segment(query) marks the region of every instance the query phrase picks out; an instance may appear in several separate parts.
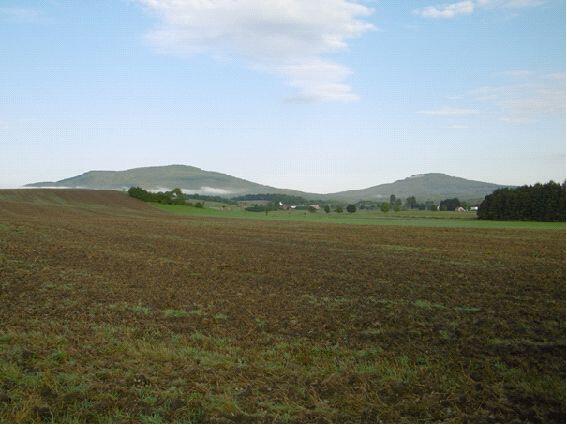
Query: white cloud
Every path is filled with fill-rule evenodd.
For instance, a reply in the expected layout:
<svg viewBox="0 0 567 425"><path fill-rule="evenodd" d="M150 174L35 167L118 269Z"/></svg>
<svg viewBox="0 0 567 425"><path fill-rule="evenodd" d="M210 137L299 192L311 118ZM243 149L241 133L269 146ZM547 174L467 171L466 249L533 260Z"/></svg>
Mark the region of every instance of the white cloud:
<svg viewBox="0 0 567 425"><path fill-rule="evenodd" d="M460 15L468 15L473 13L475 6L472 1L462 1L455 3L438 5L434 6L429 6L419 9L417 9L413 12L425 18L442 19L450 19Z"/></svg>
<svg viewBox="0 0 567 425"><path fill-rule="evenodd" d="M499 86L490 86L482 87L471 92L472 97L480 102L484 102L489 107L493 108L502 121L518 124L527 123L551 117L560 117L565 115L565 87L564 80L556 80L543 79L525 84L514 84Z"/></svg>
<svg viewBox="0 0 567 425"><path fill-rule="evenodd" d="M464 1L428 6L414 10L414 13L424 18L439 19L451 19L463 15L470 15L480 9L518 9L538 6L543 4L546 0L468 0Z"/></svg>
<svg viewBox="0 0 567 425"><path fill-rule="evenodd" d="M565 82L565 73L553 73L545 75L547 76L544 77L551 80L561 81Z"/></svg>
<svg viewBox="0 0 567 425"><path fill-rule="evenodd" d="M36 10L31 8L17 7L0 7L0 20L5 21L19 23L35 23L41 19L41 14Z"/></svg>
<svg viewBox="0 0 567 425"><path fill-rule="evenodd" d="M510 80L507 84L480 87L470 91L461 97L470 105L474 105L474 108L444 107L438 109L417 111L421 114L440 117L452 117L467 116L479 114L486 118L491 117L512 124L523 124L540 121L546 119L564 119L565 113L565 102L566 94L564 73L557 73L541 75L534 72L522 71L518 73L508 72L498 74L509 76ZM446 128L454 129L467 128L465 125L455 124ZM522 79L518 82L517 76L529 76L529 79Z"/></svg>
<svg viewBox="0 0 567 425"><path fill-rule="evenodd" d="M352 72L347 68L324 57L328 54L347 49L349 40L360 36L374 27L363 19L373 11L355 0L176 0L136 0L160 17L160 24L149 36L152 42L163 50L191 54L201 53L213 56L237 57L245 59L251 66L282 77L300 93L292 99L306 101L351 101L357 98L345 80Z"/></svg>
<svg viewBox="0 0 567 425"><path fill-rule="evenodd" d="M338 64L321 60L316 59L298 64L284 66L278 69L278 72L289 80L289 84L298 89L299 94L288 98L288 100L293 101L307 102L320 100L325 101L348 101L357 100L358 96L353 93L349 85L343 82L351 72L348 68Z"/></svg>
<svg viewBox="0 0 567 425"><path fill-rule="evenodd" d="M528 70L514 69L516 70L511 70L499 72L498 75L508 77L521 79L522 78L526 78L534 74L533 73L533 72Z"/></svg>
<svg viewBox="0 0 567 425"><path fill-rule="evenodd" d="M439 116L461 116L474 115L480 112L476 109L457 108L449 107L443 107L443 108L432 110L426 110L418 111L419 115L420 114Z"/></svg>

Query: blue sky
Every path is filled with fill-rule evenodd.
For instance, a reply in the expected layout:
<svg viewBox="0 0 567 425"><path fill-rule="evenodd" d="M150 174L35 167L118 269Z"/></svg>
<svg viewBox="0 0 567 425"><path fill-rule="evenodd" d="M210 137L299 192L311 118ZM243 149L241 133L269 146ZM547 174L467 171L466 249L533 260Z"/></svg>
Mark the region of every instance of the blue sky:
<svg viewBox="0 0 567 425"><path fill-rule="evenodd" d="M34 181L57 180L91 170L118 170L141 166L184 163L280 187L322 192L368 187L418 173L439 172L503 184L523 184L565 177L565 2L560 0L371 1L323 0L76 0L15 1L0 0L0 187L15 187Z"/></svg>

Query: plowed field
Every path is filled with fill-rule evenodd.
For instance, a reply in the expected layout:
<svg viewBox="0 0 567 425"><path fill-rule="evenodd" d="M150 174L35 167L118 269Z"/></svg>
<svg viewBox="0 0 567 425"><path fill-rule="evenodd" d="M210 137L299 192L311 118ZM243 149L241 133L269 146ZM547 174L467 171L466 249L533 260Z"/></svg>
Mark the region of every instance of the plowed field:
<svg viewBox="0 0 567 425"><path fill-rule="evenodd" d="M565 420L565 234L560 230L468 229L346 225L173 216L115 192L59 191L0 191L0 421L5 422L419 422L560 422Z"/></svg>

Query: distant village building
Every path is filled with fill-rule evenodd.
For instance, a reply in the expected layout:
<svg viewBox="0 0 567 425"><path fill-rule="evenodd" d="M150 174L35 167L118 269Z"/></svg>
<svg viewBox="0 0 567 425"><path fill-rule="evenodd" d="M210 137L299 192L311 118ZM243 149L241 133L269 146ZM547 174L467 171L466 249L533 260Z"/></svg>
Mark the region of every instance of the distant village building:
<svg viewBox="0 0 567 425"><path fill-rule="evenodd" d="M458 207L454 210L457 212L465 212L466 210L461 206Z"/></svg>
<svg viewBox="0 0 567 425"><path fill-rule="evenodd" d="M478 211L478 206L473 206L469 209L472 211Z"/></svg>

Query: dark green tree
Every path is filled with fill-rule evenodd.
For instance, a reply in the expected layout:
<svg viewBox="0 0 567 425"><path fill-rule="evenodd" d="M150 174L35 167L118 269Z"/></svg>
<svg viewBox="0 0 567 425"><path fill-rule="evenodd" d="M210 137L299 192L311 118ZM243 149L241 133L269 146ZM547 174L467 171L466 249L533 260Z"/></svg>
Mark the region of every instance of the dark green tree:
<svg viewBox="0 0 567 425"><path fill-rule="evenodd" d="M417 206L417 202L415 196L411 196L406 199L405 207L409 209L415 209Z"/></svg>
<svg viewBox="0 0 567 425"><path fill-rule="evenodd" d="M139 187L131 187L128 191L129 196L139 199L145 202L153 202L163 204L177 204L181 205L185 204L186 196L178 189L172 191L160 192L153 192L147 191Z"/></svg>
<svg viewBox="0 0 567 425"><path fill-rule="evenodd" d="M516 188L506 188L497 190L486 197L479 207L477 213L478 219L507 220L557 221L565 221L565 182L561 184L551 181L545 184L538 183L532 186L524 186Z"/></svg>
<svg viewBox="0 0 567 425"><path fill-rule="evenodd" d="M455 211L458 207L462 206L461 205L460 201L456 198L451 198L453 199L446 199L440 202L440 210L445 211Z"/></svg>
<svg viewBox="0 0 567 425"><path fill-rule="evenodd" d="M401 199L396 199L393 206L394 211L400 211L402 207L402 203Z"/></svg>

